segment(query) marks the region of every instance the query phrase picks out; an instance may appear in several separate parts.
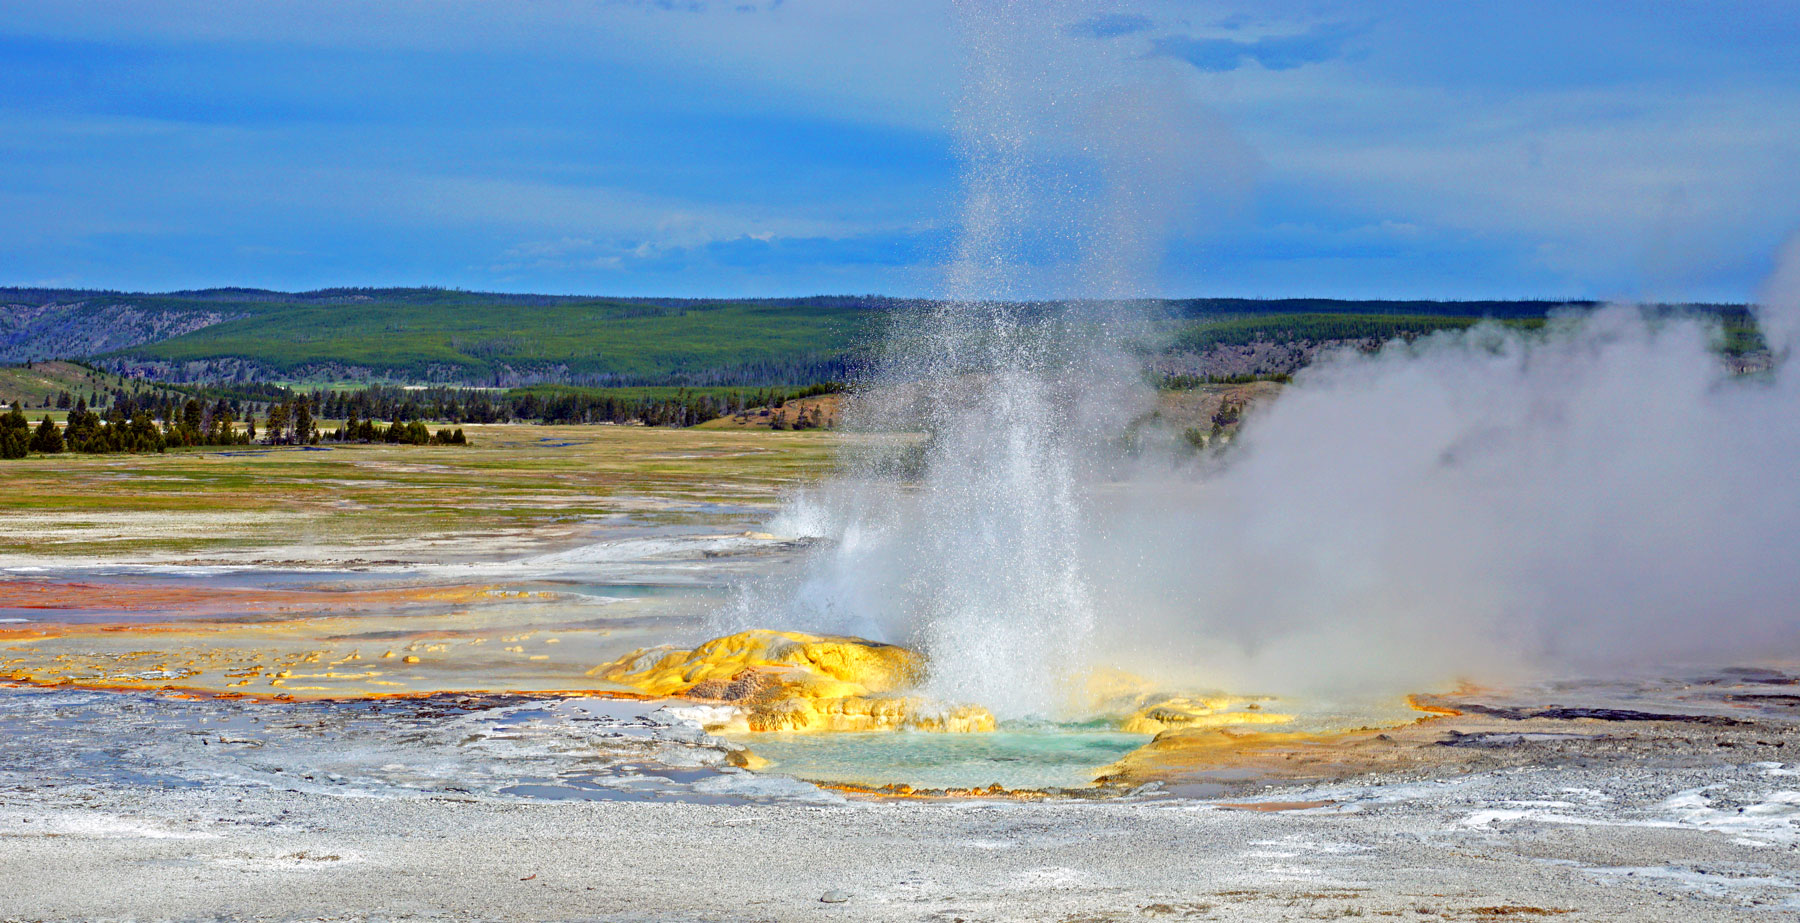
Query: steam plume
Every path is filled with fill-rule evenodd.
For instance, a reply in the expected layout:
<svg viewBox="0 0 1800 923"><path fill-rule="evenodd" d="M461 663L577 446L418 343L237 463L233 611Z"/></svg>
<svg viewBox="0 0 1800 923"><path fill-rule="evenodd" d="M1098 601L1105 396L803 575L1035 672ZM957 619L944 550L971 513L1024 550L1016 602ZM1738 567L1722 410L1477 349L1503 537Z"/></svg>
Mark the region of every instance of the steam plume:
<svg viewBox="0 0 1800 923"><path fill-rule="evenodd" d="M1733 376L1709 346L1715 332L1699 320L1653 322L1633 308L1611 308L1584 319L1565 319L1541 337L1488 327L1388 347L1372 357L1342 355L1304 372L1286 393L1246 423L1239 453L1214 477L1188 487L1178 515L1143 503L1167 489L1149 478L1107 517L1127 539L1093 546L1099 572L1131 576L1112 585L1097 577L1101 599L1126 600L1113 617L1218 680L1285 691L1400 690L1460 678L1491 679L1525 669L1601 669L1718 660L1795 650L1800 548L1800 416L1791 369L1760 377Z"/></svg>
<svg viewBox="0 0 1800 923"><path fill-rule="evenodd" d="M1219 462L1202 466L1168 451L1128 458L1117 435L1153 401L1125 347L1149 328L1120 302L1054 312L1016 299L1044 275L1024 228L1041 218L1070 215L1088 292L1129 299L1153 269L1165 208L1231 170L1198 170L1173 124L1205 124L1202 111L1171 108L1165 86L1116 80L1103 91L1131 98L1073 168L1045 122L1041 91L1058 80L1011 38L1044 18L1003 2L969 9L970 91L960 114L968 170L965 227L942 302L902 320L851 420L868 428L924 432L922 444L889 435L848 460L840 477L792 503L774 529L831 538L798 575L753 587L738 610L741 621L844 632L919 646L930 655L936 694L985 704L1003 717L1065 715L1084 670L1112 664L1192 686L1342 695L1409 691L1457 679L1489 679L1547 670L1610 670L1795 651L1800 620L1800 389L1788 364L1761 375L1733 375L1719 359L1709 323L1614 307L1526 333L1487 324L1363 354L1327 356L1246 421L1241 441ZM1792 350L1800 316L1800 242L1790 243L1757 312L1778 358Z"/></svg>

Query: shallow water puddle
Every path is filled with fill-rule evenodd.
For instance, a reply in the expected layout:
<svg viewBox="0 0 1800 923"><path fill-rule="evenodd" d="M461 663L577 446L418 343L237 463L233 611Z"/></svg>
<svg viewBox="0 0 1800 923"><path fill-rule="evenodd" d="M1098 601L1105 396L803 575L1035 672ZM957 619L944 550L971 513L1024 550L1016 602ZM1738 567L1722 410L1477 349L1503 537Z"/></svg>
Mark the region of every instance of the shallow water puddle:
<svg viewBox="0 0 1800 923"><path fill-rule="evenodd" d="M1003 725L989 733L955 734L906 731L855 733L768 733L729 736L773 763L768 770L819 782L874 787L904 785L921 789L984 789L994 785L1011 790L1075 789L1089 786L1100 769L1147 742L1151 737L1089 726L1052 725Z"/></svg>

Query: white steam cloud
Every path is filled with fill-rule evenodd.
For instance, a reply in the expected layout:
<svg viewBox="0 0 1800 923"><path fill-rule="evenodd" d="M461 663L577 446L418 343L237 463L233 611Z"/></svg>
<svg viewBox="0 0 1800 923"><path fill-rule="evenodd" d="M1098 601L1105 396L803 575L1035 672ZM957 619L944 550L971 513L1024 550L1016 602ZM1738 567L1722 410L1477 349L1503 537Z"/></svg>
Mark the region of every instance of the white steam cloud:
<svg viewBox="0 0 1800 923"><path fill-rule="evenodd" d="M799 571L749 588L730 618L737 624L842 632L913 645L929 653L935 695L987 705L1002 717L1067 716L1086 670L1113 665L1188 686L1342 695L1405 692L1459 679L1490 680L1537 670L1592 671L1800 651L1800 388L1790 363L1756 375L1732 374L1712 347L1717 331L1700 319L1655 317L1624 307L1557 319L1546 331L1515 332L1491 324L1321 361L1250 418L1224 459L1200 464L1169 448L1130 455L1120 432L1154 400L1125 344L1148 329L1136 312L1114 307L1052 313L1011 300L1036 277L1022 225L1046 215L1069 215L1087 292L1129 298L1153 271L1163 224L1253 159L1229 151L1229 132L1170 126L1210 124L1165 83L1117 79L1056 111L1115 113L1084 145L1044 133L1090 123L1046 117L1045 88L1065 87L1043 65L1054 57L1017 34L1045 29L1041 6L994 3L969 14L970 90L960 115L968 168L965 228L943 304L902 318L852 422L876 431L836 478L796 500L771 528L829 538ZM1785 252L1758 314L1778 358L1791 351L1800 322L1800 237Z"/></svg>
<svg viewBox="0 0 1800 923"><path fill-rule="evenodd" d="M1528 670L1592 670L1740 658L1800 651L1800 401L1790 368L1756 376L1733 376L1711 349L1713 329L1695 320L1651 322L1635 309L1612 308L1581 319L1564 319L1542 337L1486 327L1388 347L1375 356L1339 356L1304 372L1286 392L1247 422L1234 458L1214 475L1177 490L1151 476L1137 482L1106 515L1112 539L1089 546L1100 597L1116 602L1112 656L1137 661L1157 653L1217 682L1282 691L1399 691L1458 679L1493 680Z"/></svg>

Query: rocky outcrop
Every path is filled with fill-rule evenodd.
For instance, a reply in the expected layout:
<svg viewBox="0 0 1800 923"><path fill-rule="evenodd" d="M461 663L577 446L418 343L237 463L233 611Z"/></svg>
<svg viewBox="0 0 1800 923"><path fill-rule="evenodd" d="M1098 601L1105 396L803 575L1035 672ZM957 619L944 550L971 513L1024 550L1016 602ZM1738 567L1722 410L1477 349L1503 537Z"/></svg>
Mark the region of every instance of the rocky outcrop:
<svg viewBox="0 0 1800 923"><path fill-rule="evenodd" d="M125 302L86 301L0 304L0 362L18 362L60 358L80 358L171 338L233 319L238 316L217 310L193 308L148 308Z"/></svg>

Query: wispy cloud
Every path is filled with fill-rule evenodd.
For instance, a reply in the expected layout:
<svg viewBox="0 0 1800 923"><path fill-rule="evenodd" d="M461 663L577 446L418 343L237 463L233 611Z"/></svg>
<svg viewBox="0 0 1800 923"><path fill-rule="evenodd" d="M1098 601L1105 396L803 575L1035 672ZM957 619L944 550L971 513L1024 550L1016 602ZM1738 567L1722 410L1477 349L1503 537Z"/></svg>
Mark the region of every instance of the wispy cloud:
<svg viewBox="0 0 1800 923"><path fill-rule="evenodd" d="M958 179L953 129L962 51L952 0L539 0L523 5L477 0L241 0L221 16L219 0L8 0L0 27L0 274L141 289L235 283L306 287L364 281L701 294L838 290L922 292L954 219ZM1674 297L1749 297L1762 271L1754 261L1800 221L1800 61L1794 4L1748 4L1728 18L1706 4L1431 3L1319 4L1311 0L1072 0L994 27L1025 50L1031 77L1013 82L1026 131L1080 181L1089 144L1111 132L1147 158L1191 164L1233 196L1210 196L1170 221L1176 232L1160 283L1170 293L1628 296L1659 272ZM1162 118L1174 138L1200 125L1207 141L1142 146L1095 90L1143 85L1200 103ZM1068 226L1048 219L1021 231L1023 260ZM1218 151L1241 148L1258 169L1234 171Z"/></svg>
<svg viewBox="0 0 1800 923"><path fill-rule="evenodd" d="M1152 43L1153 54L1180 59L1205 72L1226 72L1236 70L1248 63L1254 63L1267 70L1282 71L1331 60L1343 56L1345 43L1354 33L1345 26L1330 25L1317 27L1299 34L1267 36L1252 40L1178 35L1157 37Z"/></svg>
<svg viewBox="0 0 1800 923"><path fill-rule="evenodd" d="M1070 25L1065 29L1066 33L1073 36L1104 39L1148 31L1155 25L1150 18L1142 15L1121 13L1112 13L1093 16Z"/></svg>

